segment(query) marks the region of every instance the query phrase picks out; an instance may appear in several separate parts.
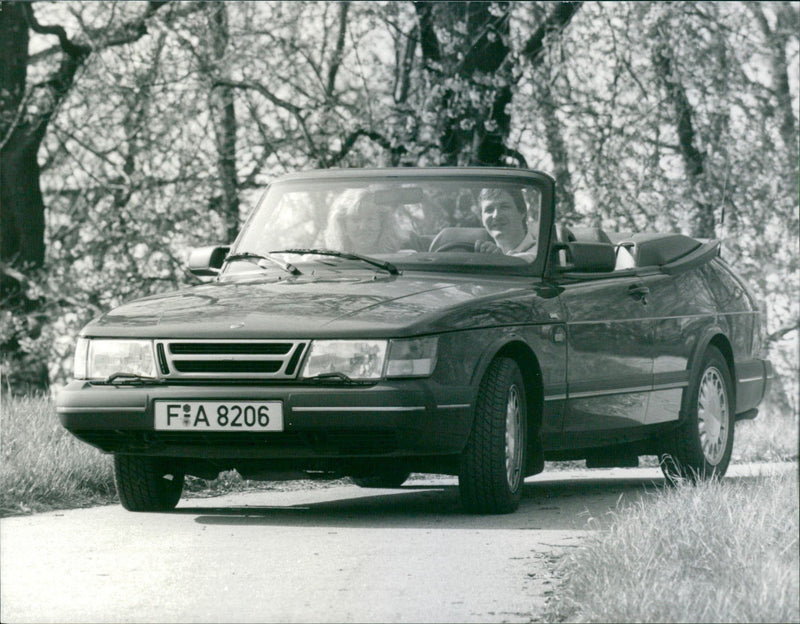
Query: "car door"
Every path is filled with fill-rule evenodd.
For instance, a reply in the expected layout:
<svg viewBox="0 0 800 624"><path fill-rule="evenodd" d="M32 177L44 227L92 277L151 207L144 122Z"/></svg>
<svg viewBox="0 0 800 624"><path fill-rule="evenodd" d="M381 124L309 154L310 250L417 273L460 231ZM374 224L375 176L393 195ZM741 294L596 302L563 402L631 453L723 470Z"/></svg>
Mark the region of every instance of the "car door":
<svg viewBox="0 0 800 624"><path fill-rule="evenodd" d="M648 283L652 278L630 275L612 276L576 281L564 281L560 297L567 326L567 400L562 441L566 447L575 448L622 442L631 429L645 424L648 402L653 376L652 340L653 324L647 312L649 290Z"/></svg>

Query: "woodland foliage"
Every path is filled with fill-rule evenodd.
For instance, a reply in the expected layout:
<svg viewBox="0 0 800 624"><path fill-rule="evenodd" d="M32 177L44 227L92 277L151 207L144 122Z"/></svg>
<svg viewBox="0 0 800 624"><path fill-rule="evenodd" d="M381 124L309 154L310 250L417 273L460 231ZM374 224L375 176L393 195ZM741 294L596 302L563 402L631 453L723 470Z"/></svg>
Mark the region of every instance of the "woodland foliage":
<svg viewBox="0 0 800 624"><path fill-rule="evenodd" d="M125 300L194 283L185 266L191 246L231 242L262 187L284 172L320 167L476 165L528 166L551 172L559 183L559 216L564 221L622 231L669 230L724 240L723 255L749 282L766 315L767 348L780 376L772 400L797 413L798 272L798 5L785 2L367 2L66 2L33 2L26 14L12 11L18 3L2 2L2 81L0 85L0 144L2 148L2 300L0 332L5 383L20 389L64 383L69 377L74 336L89 319ZM28 172L42 193L38 209L17 199ZM42 214L41 257L31 256L30 232ZM23 147L34 154L35 167L21 157Z"/></svg>

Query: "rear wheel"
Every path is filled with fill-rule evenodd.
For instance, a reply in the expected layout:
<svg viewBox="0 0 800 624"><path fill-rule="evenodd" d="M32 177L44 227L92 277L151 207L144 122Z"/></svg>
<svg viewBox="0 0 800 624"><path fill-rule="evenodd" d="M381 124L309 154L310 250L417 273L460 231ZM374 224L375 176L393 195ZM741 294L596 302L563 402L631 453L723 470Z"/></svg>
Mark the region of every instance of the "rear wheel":
<svg viewBox="0 0 800 624"><path fill-rule="evenodd" d="M177 504L182 492L184 481L184 474L170 469L168 462L162 458L124 455L114 455L114 468L116 487L121 504L127 510L140 512L172 510Z"/></svg>
<svg viewBox="0 0 800 624"><path fill-rule="evenodd" d="M724 476L730 461L733 444L734 428L731 375L724 357L717 348L710 346L704 355L699 372L688 388L688 413L669 441L666 454L661 458L661 468L668 480L673 481L687 479L693 481Z"/></svg>
<svg viewBox="0 0 800 624"><path fill-rule="evenodd" d="M408 478L411 472L401 469L389 470L367 476L352 477L353 482L360 487L365 488L399 488Z"/></svg>
<svg viewBox="0 0 800 624"><path fill-rule="evenodd" d="M525 392L521 373L515 361L509 358L497 358L490 365L480 385L475 411L473 427L462 455L459 477L459 487L462 504L469 512L498 514L514 512L519 505L524 479L524 472L527 441L527 414Z"/></svg>

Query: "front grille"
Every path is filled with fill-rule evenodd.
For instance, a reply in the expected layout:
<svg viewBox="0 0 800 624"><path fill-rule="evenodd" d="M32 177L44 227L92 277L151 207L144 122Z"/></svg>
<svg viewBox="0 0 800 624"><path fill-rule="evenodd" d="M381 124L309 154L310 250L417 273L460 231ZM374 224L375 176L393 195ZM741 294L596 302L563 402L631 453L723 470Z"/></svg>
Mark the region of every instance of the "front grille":
<svg viewBox="0 0 800 624"><path fill-rule="evenodd" d="M169 344L171 354L180 355L207 355L211 354L232 355L258 354L263 355L285 355L293 348L294 343L281 342L275 343L243 343L239 342L223 343L176 343Z"/></svg>
<svg viewBox="0 0 800 624"><path fill-rule="evenodd" d="M299 362L307 346L307 341L291 340L255 340L251 341L199 340L157 341L157 352L164 355L164 361L160 362L163 375L169 379L291 379L296 376Z"/></svg>
<svg viewBox="0 0 800 624"><path fill-rule="evenodd" d="M175 368L181 373L214 373L218 372L235 373L277 373L283 365L280 361L227 361L223 363L212 361L192 361L174 360Z"/></svg>

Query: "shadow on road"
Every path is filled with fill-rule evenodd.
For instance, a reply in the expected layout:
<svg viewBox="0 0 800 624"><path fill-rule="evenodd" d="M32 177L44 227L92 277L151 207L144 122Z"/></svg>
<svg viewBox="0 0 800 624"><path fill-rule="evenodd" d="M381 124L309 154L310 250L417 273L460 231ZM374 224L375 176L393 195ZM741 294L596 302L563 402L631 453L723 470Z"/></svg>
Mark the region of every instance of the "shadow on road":
<svg viewBox="0 0 800 624"><path fill-rule="evenodd" d="M321 526L362 528L375 527L470 529L477 528L552 530L570 530L596 528L594 523L605 524L603 516L645 496L656 494L665 487L663 479L643 478L612 478L598 477L575 480L551 478L545 481L529 481L525 483L522 502L517 513L495 516L477 516L464 513L459 500L458 489L455 484L435 485L407 485L395 490L364 490L355 486L331 489L329 500L303 502L303 492L297 492L297 503L279 506L269 505L270 491L248 497L256 504L227 507L192 506L179 507L172 513L197 515L195 521L200 524L221 525ZM255 496L263 497L264 505L257 504Z"/></svg>
<svg viewBox="0 0 800 624"><path fill-rule="evenodd" d="M365 490L355 486L331 488L329 500L304 500L304 491L296 492L297 503L282 505L269 505L270 491L250 495L250 501L263 496L264 505L252 504L227 507L197 506L178 507L173 513L196 515L195 523L211 525L297 526L356 528L383 528L387 527L440 529L587 530L606 526L612 521L612 512L623 512L626 506L645 497L656 495L667 486L663 478L641 477L585 477L578 479L560 479L552 475L545 481L526 481L519 510L513 514L492 516L477 516L463 513L456 484L434 485L406 485L395 490ZM756 477L727 477L725 481L748 481Z"/></svg>

